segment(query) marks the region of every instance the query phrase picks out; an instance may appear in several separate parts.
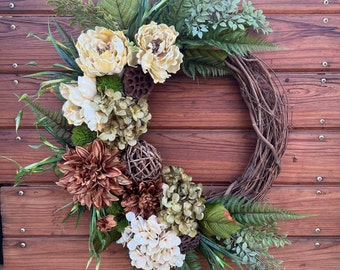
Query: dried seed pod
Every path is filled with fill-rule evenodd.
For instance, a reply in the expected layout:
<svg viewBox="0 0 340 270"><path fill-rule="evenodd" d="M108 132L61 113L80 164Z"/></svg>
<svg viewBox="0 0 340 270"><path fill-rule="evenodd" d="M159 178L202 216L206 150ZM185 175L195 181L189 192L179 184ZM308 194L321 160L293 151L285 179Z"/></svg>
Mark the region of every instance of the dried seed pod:
<svg viewBox="0 0 340 270"><path fill-rule="evenodd" d="M126 67L124 71L123 78L124 91L127 96L131 96L131 97L139 99L139 98L146 97L150 94L153 88L154 84L152 77L147 73L145 74L140 66L136 68L130 67Z"/></svg>

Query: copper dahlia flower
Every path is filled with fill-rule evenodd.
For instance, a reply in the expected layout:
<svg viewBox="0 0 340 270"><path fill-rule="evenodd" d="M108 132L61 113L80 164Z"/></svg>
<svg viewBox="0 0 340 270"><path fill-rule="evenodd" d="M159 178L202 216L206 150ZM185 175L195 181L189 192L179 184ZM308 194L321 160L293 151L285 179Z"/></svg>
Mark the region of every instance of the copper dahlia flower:
<svg viewBox="0 0 340 270"><path fill-rule="evenodd" d="M120 150L112 150L109 146L97 138L91 143L87 144L83 147L77 146L73 149L68 148L66 152L62 157L63 161L56 163L64 175L56 184L63 187L73 196L73 201L85 205L90 209L93 204L98 209L106 206L111 206L113 201L118 201L118 196L122 195L124 191L123 186L133 182L123 174L124 166L120 160Z"/></svg>
<svg viewBox="0 0 340 270"><path fill-rule="evenodd" d="M151 215L155 215L157 210L160 206L160 198L159 198L162 193L162 180L160 177L158 180L152 181L147 181L141 182L133 181L131 185L125 186L125 191L123 195L121 204L124 209L124 213L133 212L145 219L149 218Z"/></svg>

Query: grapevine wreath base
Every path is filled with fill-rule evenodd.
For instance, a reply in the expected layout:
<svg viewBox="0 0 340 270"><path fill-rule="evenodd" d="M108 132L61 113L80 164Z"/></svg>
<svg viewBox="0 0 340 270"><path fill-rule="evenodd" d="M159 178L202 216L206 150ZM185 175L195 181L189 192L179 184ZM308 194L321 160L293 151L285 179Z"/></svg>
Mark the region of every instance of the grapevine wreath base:
<svg viewBox="0 0 340 270"><path fill-rule="evenodd" d="M42 82L36 96L22 95L19 100L31 108L38 120L35 125L44 127L61 146L56 146L40 133L40 141L52 151L52 155L38 162L24 166L9 158L19 166L16 175L17 185L23 181L26 174L54 170L58 178L57 185L63 187L72 197L70 210L65 220L74 215L80 220L84 212L90 211L89 232L89 266L93 258L97 260L96 269L100 266L100 254L112 244L120 244L129 249L130 262L134 269L164 269L199 270L201 266L199 255L205 257L211 269L224 269L230 266L225 258L229 258L241 269L278 269L282 262L275 260L268 252L269 247L282 247L290 242L285 235L281 235L276 225L278 220L287 220L305 217L286 210L265 204L262 200L280 172L280 163L285 151L289 132L286 96L274 73L260 59L253 55L255 50L278 49L275 45L253 36L252 31L268 34L271 30L262 12L255 9L250 2L242 1L242 8L237 7L240 1L211 0L207 1L189 0L158 0L152 5L149 0L101 0L96 3L73 0L47 1L54 5L57 16L73 15L70 19L71 25L76 23L83 30L76 42L59 23L54 22L62 41L56 40L50 29L47 41L51 42L65 64L54 64L60 70L42 71L28 76L35 77L47 76L48 80ZM233 75L238 82L242 97L248 109L252 126L257 137L256 146L245 171L224 190L204 194L202 184L194 182L192 177L179 167L166 165L157 149L139 137L146 132L151 115L148 109L148 96L154 91L154 84L162 83L180 69L188 76L195 78L197 73L205 77ZM40 96L52 92L63 104L62 109L55 112L41 106L37 101ZM22 109L15 120L18 129L23 114Z"/></svg>
<svg viewBox="0 0 340 270"><path fill-rule="evenodd" d="M251 55L246 57L234 56L227 59L226 64L234 73L235 78L237 79L243 99L249 111L252 126L257 136L256 147L247 167L241 176L232 183L226 192L239 196L257 200L263 198L280 172L280 165L281 159L284 154L286 147L289 129L288 124L288 115L287 104L285 94L278 85L274 81L266 66L256 57Z"/></svg>

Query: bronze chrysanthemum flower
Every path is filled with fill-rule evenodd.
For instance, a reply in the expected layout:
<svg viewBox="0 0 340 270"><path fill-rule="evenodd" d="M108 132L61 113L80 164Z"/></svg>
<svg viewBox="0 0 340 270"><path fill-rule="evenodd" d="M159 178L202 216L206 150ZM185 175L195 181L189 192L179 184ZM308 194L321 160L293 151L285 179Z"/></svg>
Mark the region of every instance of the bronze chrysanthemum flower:
<svg viewBox="0 0 340 270"><path fill-rule="evenodd" d="M125 186L125 191L123 195L121 204L124 208L124 212L126 213L131 211L145 219L149 218L151 215L155 215L157 210L160 206L160 200L159 198L162 193L162 179L160 178L154 181L149 181L139 182L135 181L130 185Z"/></svg>
<svg viewBox="0 0 340 270"><path fill-rule="evenodd" d="M57 164L64 176L57 181L57 185L64 187L69 193L73 195L73 201L85 205L90 209L93 204L98 209L106 206L111 206L113 201L118 201L118 196L122 195L124 191L123 186L131 184L132 181L121 172L126 168L120 161L120 151L116 149L112 149L100 140L96 139L91 143L85 145L84 147L76 146L75 149L68 148L63 156L63 160Z"/></svg>

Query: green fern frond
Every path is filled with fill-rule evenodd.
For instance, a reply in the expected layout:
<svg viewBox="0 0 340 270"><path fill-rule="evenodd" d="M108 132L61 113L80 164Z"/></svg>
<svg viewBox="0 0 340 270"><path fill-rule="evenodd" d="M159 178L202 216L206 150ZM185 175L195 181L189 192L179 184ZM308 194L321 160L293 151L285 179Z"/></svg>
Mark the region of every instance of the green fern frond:
<svg viewBox="0 0 340 270"><path fill-rule="evenodd" d="M195 78L196 72L204 77L215 76L224 76L230 74L230 70L225 67L224 62L227 56L226 52L216 50L194 49L188 49L184 51L185 56L183 62L182 69L185 74L190 77Z"/></svg>
<svg viewBox="0 0 340 270"><path fill-rule="evenodd" d="M208 34L202 39L182 39L177 42L184 50L188 49L192 49L211 48L218 49L223 51L230 56L235 55L239 55L243 56L253 52L271 50L276 50L282 48L272 43L260 38L256 38L239 32L229 33L221 33L217 30L213 32Z"/></svg>
<svg viewBox="0 0 340 270"><path fill-rule="evenodd" d="M285 209L277 208L270 204L264 203L260 201L248 201L244 198L240 198L228 196L225 196L215 201L223 204L230 213L232 217L242 224L245 224L259 227L264 226L270 224L274 224L276 221L283 220L302 219L311 215L298 214L291 211Z"/></svg>
<svg viewBox="0 0 340 270"><path fill-rule="evenodd" d="M95 4L91 0L87 1L79 0L48 0L46 5L53 5L55 6L53 10L59 18L60 17L65 16L72 15L69 20L71 26L77 25L80 29L89 27L95 25L97 14L97 9Z"/></svg>
<svg viewBox="0 0 340 270"><path fill-rule="evenodd" d="M52 111L46 108L44 108L35 101L31 100L28 95L24 95L18 100L23 102L28 105L39 121L36 122L37 125L42 126L60 143L64 146L71 145L71 140L72 132L71 134L72 127L68 124L67 120L63 116L61 111Z"/></svg>

